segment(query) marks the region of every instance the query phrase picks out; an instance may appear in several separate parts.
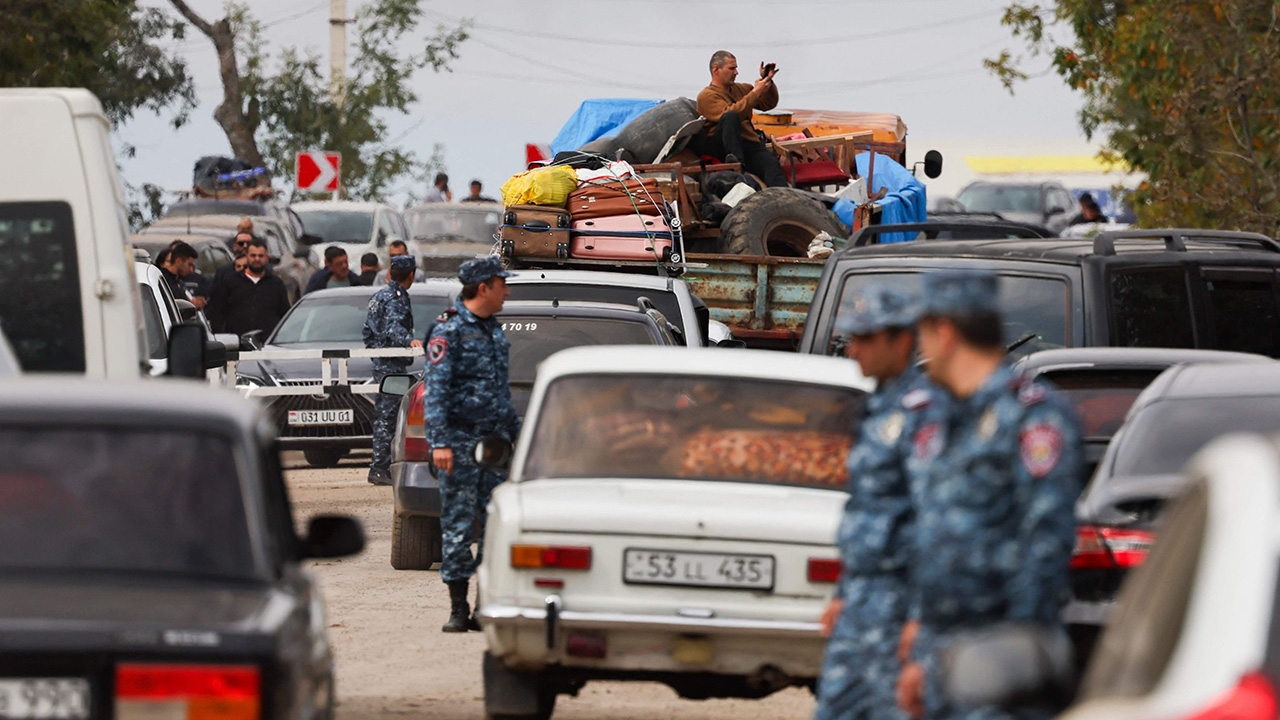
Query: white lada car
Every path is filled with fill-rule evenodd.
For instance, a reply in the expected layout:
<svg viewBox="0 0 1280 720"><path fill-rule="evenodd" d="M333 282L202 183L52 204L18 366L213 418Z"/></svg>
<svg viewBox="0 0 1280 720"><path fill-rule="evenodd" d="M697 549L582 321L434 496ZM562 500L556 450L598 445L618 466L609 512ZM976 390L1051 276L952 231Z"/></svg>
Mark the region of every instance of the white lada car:
<svg viewBox="0 0 1280 720"><path fill-rule="evenodd" d="M481 621L488 644L484 665L486 714L491 718L548 718L557 694L574 694L590 679L663 681L685 698L761 697L791 685L811 686L819 673L824 643L819 634L819 617L841 570L834 541L846 495L845 457L855 438L862 407L872 385L849 360L748 350L597 347L567 350L551 356L540 367L509 478L493 495L486 535L486 556L480 571Z"/></svg>

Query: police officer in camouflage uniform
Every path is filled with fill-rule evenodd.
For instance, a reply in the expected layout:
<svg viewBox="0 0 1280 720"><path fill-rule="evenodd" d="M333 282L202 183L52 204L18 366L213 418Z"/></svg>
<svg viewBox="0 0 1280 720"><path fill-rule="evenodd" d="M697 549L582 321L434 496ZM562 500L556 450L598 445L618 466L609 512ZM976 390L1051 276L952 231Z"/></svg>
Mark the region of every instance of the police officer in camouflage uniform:
<svg viewBox="0 0 1280 720"><path fill-rule="evenodd" d="M913 364L914 328L920 305L918 298L897 286L878 284L867 287L841 309L835 331L849 336L845 354L858 363L864 376L876 379L878 387L868 400L859 438L848 457L849 494L837 541L844 569L835 595L823 616L824 634L829 638L822 672L818 681L815 720L905 720L895 703L895 687L901 665L897 657L898 643L908 606L908 581L913 513L906 463L912 452L919 408L929 400L933 389Z"/></svg>
<svg viewBox="0 0 1280 720"><path fill-rule="evenodd" d="M914 553L912 615L919 620L904 633L904 648L911 656L898 681L898 704L912 716L937 720L1024 718L1048 715L1039 708L956 707L942 696L939 660L956 634L1002 623L1023 623L1059 630L1059 613L1068 592L1068 567L1074 544L1075 525L1073 512L1082 460L1081 429L1070 407L1047 384L1015 374L1004 352L996 276L988 272L950 271L925 276L925 308L918 326L920 351L929 376L948 394L945 412L927 413L917 433L911 467L921 475L916 483L917 545Z"/></svg>
<svg viewBox="0 0 1280 720"><path fill-rule="evenodd" d="M521 424L510 395L508 350L510 346L496 316L510 293L504 279L509 276L497 257L491 256L463 263L457 275L464 286L455 306L439 317L427 344L427 369L425 399L426 424L434 464L440 474L442 510L443 554L440 575L451 591L451 616L442 629L445 633L479 629L467 603L469 580L482 560L487 503L494 488L506 479L505 474L480 468L473 459L474 448L480 439L496 435L514 442ZM476 530L478 549L473 558L470 547Z"/></svg>
<svg viewBox="0 0 1280 720"><path fill-rule="evenodd" d="M388 284L371 296L363 332L365 348L396 348L421 347L423 341L413 338L413 319L408 289L413 283L416 263L411 255L392 259ZM390 449L400 398L389 395L378 395L375 404L375 416L373 426L372 455L368 480L374 485L390 485ZM374 358L373 363L375 381L380 383L386 375L406 372L411 363L410 357Z"/></svg>

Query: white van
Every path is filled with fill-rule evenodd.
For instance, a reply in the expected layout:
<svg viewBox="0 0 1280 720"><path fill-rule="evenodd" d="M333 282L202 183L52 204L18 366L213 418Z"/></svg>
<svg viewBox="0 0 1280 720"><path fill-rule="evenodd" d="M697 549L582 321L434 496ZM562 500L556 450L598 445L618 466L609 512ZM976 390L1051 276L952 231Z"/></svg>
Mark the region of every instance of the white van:
<svg viewBox="0 0 1280 720"><path fill-rule="evenodd" d="M0 324L25 372L70 372L100 379L136 379L149 371L144 322L127 234L126 205L109 136L110 126L96 97L84 89L0 89L0 155L6 159L6 171L0 175Z"/></svg>

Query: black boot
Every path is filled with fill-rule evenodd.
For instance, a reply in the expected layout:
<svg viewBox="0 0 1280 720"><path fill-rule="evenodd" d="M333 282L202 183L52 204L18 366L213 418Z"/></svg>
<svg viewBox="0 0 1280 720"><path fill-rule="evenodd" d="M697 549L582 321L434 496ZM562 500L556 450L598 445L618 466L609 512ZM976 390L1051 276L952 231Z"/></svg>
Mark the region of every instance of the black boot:
<svg viewBox="0 0 1280 720"><path fill-rule="evenodd" d="M451 602L451 612L449 620L442 626L442 632L451 633L458 633L467 632L469 628L469 608L467 599L469 580L461 580L448 583Z"/></svg>

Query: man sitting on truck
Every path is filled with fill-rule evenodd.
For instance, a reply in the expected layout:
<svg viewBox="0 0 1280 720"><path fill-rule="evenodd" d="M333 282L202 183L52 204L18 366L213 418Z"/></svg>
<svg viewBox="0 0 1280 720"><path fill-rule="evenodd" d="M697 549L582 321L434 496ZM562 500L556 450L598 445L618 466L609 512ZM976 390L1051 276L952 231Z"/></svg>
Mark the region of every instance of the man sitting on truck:
<svg viewBox="0 0 1280 720"><path fill-rule="evenodd" d="M773 63L761 64L760 77L753 85L733 82L737 76L737 60L730 52L721 50L714 53L710 61L711 83L698 94L697 111L707 122L699 139L700 152L717 157L729 163L741 163L746 171L761 177L769 187L784 187L788 184L777 157L766 147L762 136L752 123L752 111L757 110L770 110L777 106L779 97L773 78L778 70Z"/></svg>

